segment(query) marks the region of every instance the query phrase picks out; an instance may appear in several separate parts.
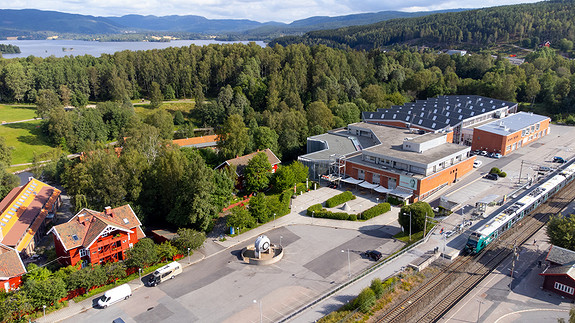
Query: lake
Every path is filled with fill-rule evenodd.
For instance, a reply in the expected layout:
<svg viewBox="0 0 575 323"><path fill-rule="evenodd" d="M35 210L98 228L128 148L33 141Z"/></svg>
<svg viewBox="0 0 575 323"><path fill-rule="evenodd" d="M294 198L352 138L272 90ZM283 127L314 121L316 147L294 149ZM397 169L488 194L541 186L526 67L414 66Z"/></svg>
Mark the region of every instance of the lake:
<svg viewBox="0 0 575 323"><path fill-rule="evenodd" d="M170 47L181 47L193 44L200 46L214 44L249 43L249 41L241 41L233 42L210 40L174 40L170 42L106 42L92 41L70 40L0 40L0 44L10 44L20 47L21 54L3 54L3 58L8 58L27 57L31 55L38 57L48 57L53 55L55 57L90 55L98 57L102 54L112 54L119 51L127 50L136 51L141 50L162 49ZM256 44L265 47L265 43L261 41L255 41Z"/></svg>

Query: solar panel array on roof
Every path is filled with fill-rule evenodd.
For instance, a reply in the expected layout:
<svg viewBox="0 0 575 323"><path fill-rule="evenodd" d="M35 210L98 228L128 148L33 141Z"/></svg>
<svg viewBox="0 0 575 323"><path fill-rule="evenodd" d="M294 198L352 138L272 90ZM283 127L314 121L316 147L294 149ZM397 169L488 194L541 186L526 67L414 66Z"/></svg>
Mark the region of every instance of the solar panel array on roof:
<svg viewBox="0 0 575 323"><path fill-rule="evenodd" d="M363 112L362 116L365 121L373 121L398 120L420 125L423 127L435 130L439 130L457 125L465 119L478 115L498 110L504 107L512 107L516 105L515 103L478 96L470 95L457 95L453 96L441 96L424 100L419 100L399 106L393 106L388 109L379 109L374 112Z"/></svg>

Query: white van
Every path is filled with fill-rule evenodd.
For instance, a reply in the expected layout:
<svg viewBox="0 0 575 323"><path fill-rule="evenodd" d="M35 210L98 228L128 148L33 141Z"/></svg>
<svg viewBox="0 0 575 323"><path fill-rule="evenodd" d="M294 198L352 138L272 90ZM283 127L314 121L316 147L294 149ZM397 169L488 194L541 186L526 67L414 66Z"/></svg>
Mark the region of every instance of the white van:
<svg viewBox="0 0 575 323"><path fill-rule="evenodd" d="M123 299L128 299L132 294L131 288L128 284L124 284L107 291L104 294L98 301L98 305L103 308L113 304Z"/></svg>
<svg viewBox="0 0 575 323"><path fill-rule="evenodd" d="M178 274L182 273L182 267L180 263L176 262L172 262L156 270L149 278L148 282L150 286L155 286L164 281L170 279L174 278Z"/></svg>

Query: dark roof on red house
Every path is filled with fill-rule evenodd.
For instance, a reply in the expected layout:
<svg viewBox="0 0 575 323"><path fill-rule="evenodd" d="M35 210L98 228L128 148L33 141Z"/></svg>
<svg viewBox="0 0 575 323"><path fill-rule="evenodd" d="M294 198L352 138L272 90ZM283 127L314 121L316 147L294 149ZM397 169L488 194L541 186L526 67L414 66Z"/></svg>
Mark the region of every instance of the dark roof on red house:
<svg viewBox="0 0 575 323"><path fill-rule="evenodd" d="M281 162L273 152L267 147L265 150L254 152L243 156L228 160L221 164L215 169L219 169L226 165L230 166L235 164L236 168L236 172L239 176L243 175L243 172L249 161L254 157L260 152L264 152L266 155L271 166L281 163Z"/></svg>
<svg viewBox="0 0 575 323"><path fill-rule="evenodd" d="M68 250L79 247L86 248L93 244L107 227L127 232L135 228L139 239L146 237L141 228L141 223L129 205L125 205L120 207L112 209L109 211L99 212L87 209L83 209L67 222L53 227L50 232L54 233L61 242L66 250Z"/></svg>
<svg viewBox="0 0 575 323"><path fill-rule="evenodd" d="M24 275L26 272L25 266L24 266L18 253L15 249L9 247L3 244L0 244L0 279L4 280L13 277Z"/></svg>
<svg viewBox="0 0 575 323"><path fill-rule="evenodd" d="M543 271L540 275L545 276L567 276L573 280L575 280L575 266L571 265L565 265L563 266L553 267L549 267Z"/></svg>
<svg viewBox="0 0 575 323"><path fill-rule="evenodd" d="M562 266L565 265L570 265L575 264L575 252L558 246L552 245L547 255L546 260L554 264Z"/></svg>

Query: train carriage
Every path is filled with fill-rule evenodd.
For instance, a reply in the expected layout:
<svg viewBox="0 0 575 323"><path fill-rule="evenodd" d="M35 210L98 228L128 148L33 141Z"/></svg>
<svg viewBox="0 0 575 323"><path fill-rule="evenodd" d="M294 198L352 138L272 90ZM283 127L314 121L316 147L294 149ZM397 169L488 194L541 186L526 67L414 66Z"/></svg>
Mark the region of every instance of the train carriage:
<svg viewBox="0 0 575 323"><path fill-rule="evenodd" d="M559 172L546 179L539 185L531 188L529 192L522 197L517 201L494 216L484 225L472 232L465 247L465 251L474 254L479 252L484 249L487 245L496 239L502 233L510 229L513 225L540 205L575 178L575 165L572 160L569 166L565 165L563 169Z"/></svg>

